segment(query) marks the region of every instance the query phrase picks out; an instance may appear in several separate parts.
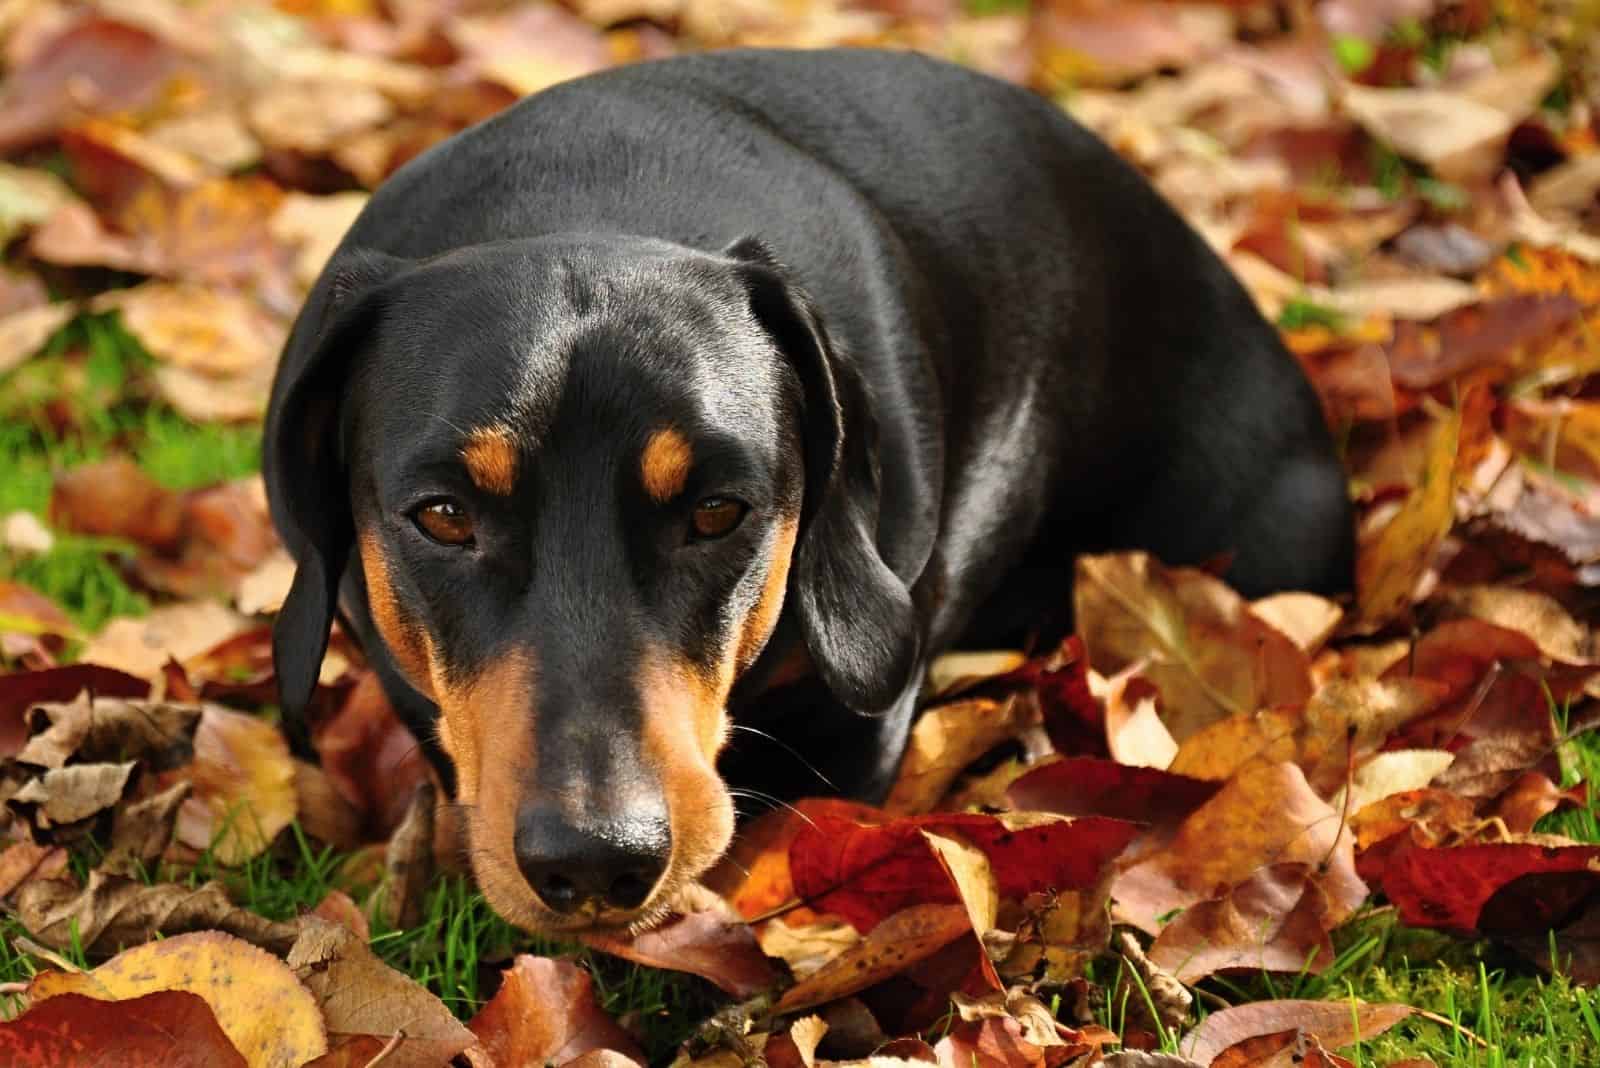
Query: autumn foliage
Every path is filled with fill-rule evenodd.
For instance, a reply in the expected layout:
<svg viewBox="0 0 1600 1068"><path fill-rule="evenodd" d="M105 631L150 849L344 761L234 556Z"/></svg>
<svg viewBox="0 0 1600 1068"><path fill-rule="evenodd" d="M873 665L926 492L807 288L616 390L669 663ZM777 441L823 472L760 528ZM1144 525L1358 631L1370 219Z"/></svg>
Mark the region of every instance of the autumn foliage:
<svg viewBox="0 0 1600 1068"><path fill-rule="evenodd" d="M202 424L259 421L277 353L304 292L372 187L429 145L551 83L622 62L733 44L878 44L940 53L1049 93L1144 170L1231 264L1305 367L1341 444L1361 522L1356 593L1340 603L1293 591L1251 603L1206 570L1171 568L1139 552L1085 556L1076 563L1075 634L1059 647L955 654L939 660L899 779L884 808L812 798L749 819L727 860L655 931L588 938L588 950L696 976L722 1005L675 1055L681 1067L928 1062L948 1067L1349 1065L1338 1051L1427 1007L1275 999L1193 1012L1191 988L1213 976L1321 974L1335 959L1333 932L1364 911L1392 906L1404 924L1492 942L1534 969L1600 982L1600 848L1542 831L1551 812L1591 807L1577 745L1600 718L1600 346L1600 178L1594 24L1489 2L1156 3L1071 0L961 7L948 0L577 0L556 4L285 0L191 5L0 4L0 243L0 392L23 396L43 359L93 397L92 359L68 323L115 321L150 357L135 399ZM355 646L336 632L313 701L316 765L293 759L275 720L269 626L293 570L270 528L258 479L174 491L114 444L54 473L47 508L0 517L0 563L46 558L61 534L134 547L114 566L154 607L89 630L33 585L0 579L0 900L39 966L0 1027L5 1065L627 1066L647 1059L635 1021L602 1010L590 972L570 958L485 947L486 1003L451 1006L373 951L370 925L412 926L453 831L422 759ZM297 838L349 855L337 891L290 920L243 908L219 874L263 860L293 865ZM56 393L37 407L2 405L69 439L86 415ZM1109 1002L1133 1006L1113 1032L1094 1009Z"/></svg>

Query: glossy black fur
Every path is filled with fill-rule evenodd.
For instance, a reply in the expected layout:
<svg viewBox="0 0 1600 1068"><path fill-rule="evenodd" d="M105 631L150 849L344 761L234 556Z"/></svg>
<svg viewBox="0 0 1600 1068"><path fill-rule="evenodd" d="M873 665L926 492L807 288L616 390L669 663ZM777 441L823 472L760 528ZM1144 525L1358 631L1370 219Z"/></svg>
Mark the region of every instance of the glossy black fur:
<svg viewBox="0 0 1600 1068"><path fill-rule="evenodd" d="M1062 621L1074 551L1139 546L1181 564L1232 554L1231 581L1248 595L1289 588L1334 592L1349 586L1353 535L1342 478L1312 389L1227 269L1136 172L1048 101L929 58L864 51L809 53L737 51L632 66L557 86L425 153L379 189L313 291L284 354L267 426L266 474L276 521L301 568L276 636L286 710L304 708L342 579L342 604L402 713L425 739L436 710L401 680L370 622L359 567L349 568L355 515L380 525L404 562L399 594L435 628L447 667L469 672L511 642L537 648L540 671L538 767L529 770L530 791L579 782L603 793L639 778L637 702L628 690L646 646L663 643L699 659L759 527L710 552L683 548L684 511L651 507L630 482L643 435L662 422L695 428L721 457L684 498L736 484L763 515L797 498L804 517L779 630L734 691L734 715L779 739L737 731L722 764L730 780L780 795L823 790L808 762L845 793L876 799L886 789L904 745L922 667L950 644L1016 642L1035 624ZM502 418L517 395L529 474L504 501L476 493L452 458L463 429ZM469 563L410 538L398 506L442 489L473 501L489 544ZM774 691L765 682L799 643L808 647L814 678Z"/></svg>

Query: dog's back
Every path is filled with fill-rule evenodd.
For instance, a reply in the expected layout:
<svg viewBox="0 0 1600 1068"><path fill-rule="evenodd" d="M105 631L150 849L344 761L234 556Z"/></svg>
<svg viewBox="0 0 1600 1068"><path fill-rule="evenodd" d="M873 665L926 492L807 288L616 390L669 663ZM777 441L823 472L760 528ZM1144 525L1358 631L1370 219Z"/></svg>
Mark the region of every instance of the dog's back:
<svg viewBox="0 0 1600 1068"><path fill-rule="evenodd" d="M1235 581L1250 590L1290 585L1332 590L1348 583L1349 550L1342 488L1309 386L1221 262L1132 169L1050 103L1018 88L912 54L848 50L827 52L730 51L631 66L557 86L421 156L386 183L344 243L416 258L475 243L561 231L630 232L712 251L748 234L760 235L817 301L878 402L884 481L880 544L894 571L911 581L955 576L931 630L935 643L955 639L977 605L968 594L993 587L1027 555L1023 585L1003 592L979 629L996 638L1061 591L1071 550L1139 543L1173 560L1193 561L1238 548L1240 513L1302 506L1328 517L1304 532L1265 517L1252 524ZM1284 462L1304 453L1308 461L1276 489L1257 476L1266 458ZM1181 412L1208 408L1202 435ZM927 565L942 530L935 576Z"/></svg>

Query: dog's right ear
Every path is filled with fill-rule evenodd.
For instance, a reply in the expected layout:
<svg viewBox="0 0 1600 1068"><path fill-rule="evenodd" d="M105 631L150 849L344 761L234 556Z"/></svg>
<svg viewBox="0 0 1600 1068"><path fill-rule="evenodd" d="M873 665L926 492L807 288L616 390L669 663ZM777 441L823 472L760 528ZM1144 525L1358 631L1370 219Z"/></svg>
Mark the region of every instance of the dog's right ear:
<svg viewBox="0 0 1600 1068"><path fill-rule="evenodd" d="M273 651L284 726L292 748L301 756L311 756L307 709L320 669L337 603L338 589L354 538L346 465L339 432L342 401L354 354L381 312L383 284L407 262L382 254L363 251L341 254L327 269L295 324L280 361L269 404L263 436L263 473L273 522L296 565L294 580L274 624Z"/></svg>

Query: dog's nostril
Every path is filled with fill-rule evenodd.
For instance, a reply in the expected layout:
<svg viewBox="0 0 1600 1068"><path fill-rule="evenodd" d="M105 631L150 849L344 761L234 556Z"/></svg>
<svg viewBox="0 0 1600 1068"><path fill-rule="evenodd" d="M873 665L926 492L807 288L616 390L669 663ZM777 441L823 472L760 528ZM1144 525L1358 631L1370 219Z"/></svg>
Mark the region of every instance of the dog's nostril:
<svg viewBox="0 0 1600 1068"><path fill-rule="evenodd" d="M623 873L613 880L606 894L606 902L614 908L631 909L641 906L649 895L658 872L648 873L636 871Z"/></svg>
<svg viewBox="0 0 1600 1068"><path fill-rule="evenodd" d="M549 907L555 911L564 913L572 911L580 905L582 896L573 881L560 873L545 873L535 881L534 888L541 900Z"/></svg>

